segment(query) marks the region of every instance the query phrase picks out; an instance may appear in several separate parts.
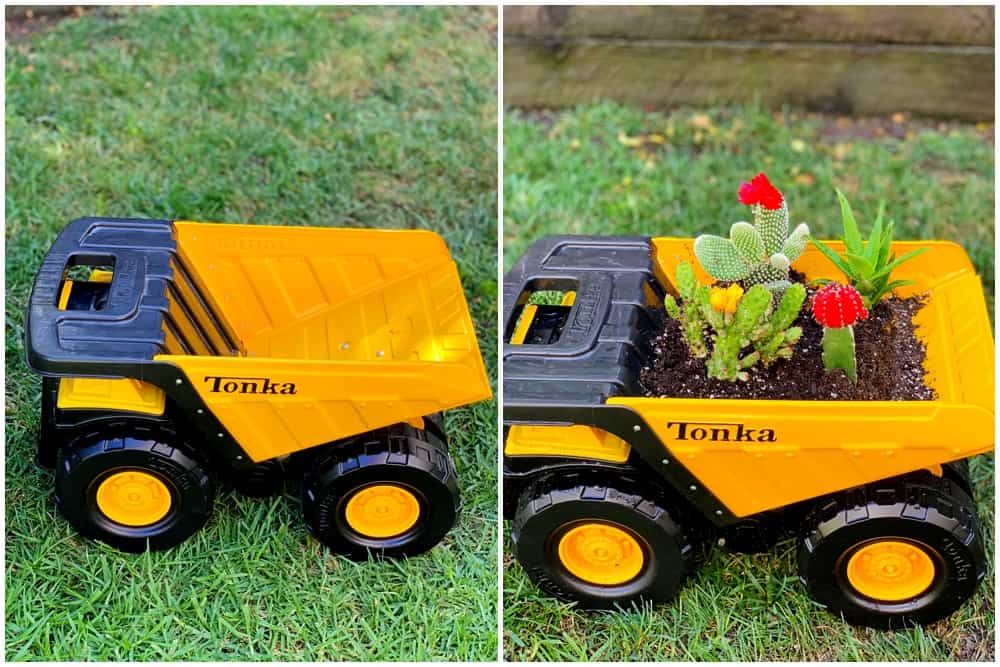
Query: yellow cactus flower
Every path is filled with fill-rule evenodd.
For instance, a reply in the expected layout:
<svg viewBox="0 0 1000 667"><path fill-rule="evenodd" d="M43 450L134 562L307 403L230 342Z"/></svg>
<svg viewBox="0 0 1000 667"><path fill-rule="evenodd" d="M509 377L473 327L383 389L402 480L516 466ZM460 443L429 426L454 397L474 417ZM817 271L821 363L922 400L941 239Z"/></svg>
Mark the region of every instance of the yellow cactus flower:
<svg viewBox="0 0 1000 667"><path fill-rule="evenodd" d="M714 309L727 314L732 314L736 311L738 304L744 293L743 287L735 283L726 288L714 287L711 289L709 298L710 304Z"/></svg>

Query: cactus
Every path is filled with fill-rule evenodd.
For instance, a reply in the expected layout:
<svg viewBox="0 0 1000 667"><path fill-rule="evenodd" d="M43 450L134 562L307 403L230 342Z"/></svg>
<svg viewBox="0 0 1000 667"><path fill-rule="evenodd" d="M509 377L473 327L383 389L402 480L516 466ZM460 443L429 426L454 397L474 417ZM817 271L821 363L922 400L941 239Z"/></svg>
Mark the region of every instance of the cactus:
<svg viewBox="0 0 1000 667"><path fill-rule="evenodd" d="M813 317L824 329L822 342L824 366L827 371L842 369L853 384L857 382L855 343L853 332L853 324L860 319L867 319L868 312L863 303L860 293L853 287L831 282L819 290L814 298L813 305Z"/></svg>
<svg viewBox="0 0 1000 667"><path fill-rule="evenodd" d="M797 316L805 298L805 288L801 285L790 285L772 312L772 292L759 284L745 292L739 284L732 284L724 288L697 284L691 263L678 263L676 284L681 303L668 294L664 301L667 314L680 323L681 333L693 358L707 358L706 366L709 377L731 381L748 379L747 369L758 363L768 366L779 358L791 358L793 345L801 338L801 328L790 326ZM711 353L706 334L711 329Z"/></svg>
<svg viewBox="0 0 1000 667"><path fill-rule="evenodd" d="M751 367L760 360L760 354L756 350L741 357L743 351L750 343L752 334L766 316L771 300L771 294L764 286L756 285L749 289L739 301L732 315L727 315L709 305L709 309L716 314L709 320L718 322L718 314L723 316L723 327L712 326L716 330L712 354L707 363L708 376L713 378L732 381L749 379L746 369Z"/></svg>
<svg viewBox="0 0 1000 667"><path fill-rule="evenodd" d="M800 224L788 235L789 217L786 200L770 183L762 172L740 188L739 199L741 203L751 205L754 223L738 222L731 225L729 238L710 235L701 235L695 239L694 249L699 261L708 273L717 280L740 281L749 286L762 285L775 292L781 292L789 286L788 276L791 263L800 257L808 242L810 229L804 224Z"/></svg>
<svg viewBox="0 0 1000 667"><path fill-rule="evenodd" d="M677 265L676 274L676 284L679 295L683 301L683 305L679 305L672 295L666 295L664 302L665 308L669 316L680 323L680 330L692 356L696 358L703 358L707 356L708 352L705 336L705 331L707 324L702 310L698 305L697 292L703 290L707 295L708 291L707 286L698 285L691 263L683 262Z"/></svg>
<svg viewBox="0 0 1000 667"><path fill-rule="evenodd" d="M792 284L784 293L776 308L769 318L755 330L752 340L755 349L760 355L760 360L765 369L778 359L791 359L794 346L802 336L802 328L791 326L797 317L806 298L806 289L800 284Z"/></svg>

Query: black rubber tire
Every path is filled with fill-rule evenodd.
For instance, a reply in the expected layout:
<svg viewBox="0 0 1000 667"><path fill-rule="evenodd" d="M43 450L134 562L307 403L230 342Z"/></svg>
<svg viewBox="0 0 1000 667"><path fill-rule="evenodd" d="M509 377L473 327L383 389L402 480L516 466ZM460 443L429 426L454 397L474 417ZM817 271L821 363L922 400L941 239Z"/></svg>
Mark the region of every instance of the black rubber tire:
<svg viewBox="0 0 1000 667"><path fill-rule="evenodd" d="M81 535L102 541L122 551L135 553L168 549L184 541L202 527L211 516L214 499L213 481L202 466L190 455L182 442L162 436L151 437L148 433L134 436L100 437L78 440L58 453L55 480L57 508ZM103 480L114 473L133 469L156 476L170 490L172 502L168 513L159 521L147 526L128 526L112 521L101 512L96 501L97 489Z"/></svg>
<svg viewBox="0 0 1000 667"><path fill-rule="evenodd" d="M861 487L832 496L807 515L803 527L798 557L800 576L812 598L852 624L883 629L927 624L948 616L965 602L975 591L985 572L985 559L978 518L973 502L961 488L950 480L921 471ZM936 576L930 586L915 598L896 602L880 601L864 596L851 586L845 572L848 559L861 546L882 539L893 539L912 543L925 551L935 563Z"/></svg>
<svg viewBox="0 0 1000 667"><path fill-rule="evenodd" d="M974 487L971 480L969 472L969 459L962 459L947 463L942 466L944 476L956 484L974 501L975 497Z"/></svg>
<svg viewBox="0 0 1000 667"><path fill-rule="evenodd" d="M304 475L302 487L304 517L311 532L332 551L357 561L367 560L370 555L375 558L405 558L425 552L440 542L454 525L462 509L455 466L444 444L431 433L402 423L331 445ZM395 484L416 495L421 511L414 526L402 534L386 538L375 538L358 533L349 526L345 514L346 505L355 493L375 484Z"/></svg>
<svg viewBox="0 0 1000 667"><path fill-rule="evenodd" d="M630 494L611 487L579 485L574 487L540 490L530 487L521 495L511 528L515 556L529 577L539 588L562 600L577 602L581 608L604 609L644 602L665 603L673 599L687 576L697 566L699 546L667 510L641 495ZM623 584L610 586L599 585L579 579L563 566L558 555L559 541L566 532L580 523L592 521L610 523L629 532L643 546L644 566L633 579Z"/></svg>

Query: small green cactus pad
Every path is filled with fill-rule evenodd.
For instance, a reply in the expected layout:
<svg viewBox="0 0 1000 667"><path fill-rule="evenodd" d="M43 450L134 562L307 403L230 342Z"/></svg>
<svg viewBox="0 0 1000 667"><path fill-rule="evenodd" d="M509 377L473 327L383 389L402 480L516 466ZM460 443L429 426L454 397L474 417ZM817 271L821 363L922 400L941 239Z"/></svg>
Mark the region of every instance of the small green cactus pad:
<svg viewBox="0 0 1000 667"><path fill-rule="evenodd" d="M798 225L784 242L781 253L788 258L789 262L793 262L801 256L807 246L809 239L809 229L807 225L803 223Z"/></svg>
<svg viewBox="0 0 1000 667"><path fill-rule="evenodd" d="M694 245L694 251L703 268L716 280L726 280L735 281L742 280L747 276L749 269L747 262L731 240L712 235L703 235L696 238Z"/></svg>
<svg viewBox="0 0 1000 667"><path fill-rule="evenodd" d="M760 263L766 256L763 239L757 229L749 223L741 221L733 224L730 231L730 239L744 260L750 265Z"/></svg>

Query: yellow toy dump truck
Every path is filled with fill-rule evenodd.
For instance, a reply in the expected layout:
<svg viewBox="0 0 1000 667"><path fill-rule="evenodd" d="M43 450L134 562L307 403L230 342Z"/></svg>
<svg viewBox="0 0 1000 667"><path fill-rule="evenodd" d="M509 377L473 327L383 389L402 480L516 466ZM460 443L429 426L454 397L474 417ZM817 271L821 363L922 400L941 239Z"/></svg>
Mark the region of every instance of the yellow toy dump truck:
<svg viewBox="0 0 1000 667"><path fill-rule="evenodd" d="M313 534L333 550L354 559L409 556L430 549L450 530L460 509L456 472L448 447L440 411L489 398L491 393L457 270L441 237L429 232L214 224L161 220L82 218L70 223L55 241L36 276L27 317L26 346L29 366L43 375L42 420L36 458L41 465L55 468L57 507L79 532L125 551L168 549L189 537L209 520L217 481L225 482L252 496L277 493L289 478L301 481L303 513Z"/></svg>
<svg viewBox="0 0 1000 667"><path fill-rule="evenodd" d="M671 278L681 260L697 265L690 239L626 237L548 237L533 244L504 280L504 517L510 521L515 556L531 579L546 592L586 607L604 607L644 600L663 602L672 599L709 544L721 538L732 551L765 551L785 534L798 534L800 576L811 597L852 623L881 627L930 622L952 612L973 593L986 569L982 538L964 458L992 451L994 440L993 344L981 283L963 250L951 243L895 243L893 250L901 254L918 246L932 249L899 268L893 277L916 281L898 294L927 293L927 301L916 317L917 334L926 345L926 379L938 395L933 401L813 401L647 398L639 385L640 370L650 364L665 292L677 294ZM795 265L808 279L844 277L812 247Z"/></svg>

